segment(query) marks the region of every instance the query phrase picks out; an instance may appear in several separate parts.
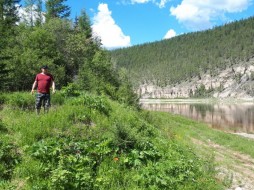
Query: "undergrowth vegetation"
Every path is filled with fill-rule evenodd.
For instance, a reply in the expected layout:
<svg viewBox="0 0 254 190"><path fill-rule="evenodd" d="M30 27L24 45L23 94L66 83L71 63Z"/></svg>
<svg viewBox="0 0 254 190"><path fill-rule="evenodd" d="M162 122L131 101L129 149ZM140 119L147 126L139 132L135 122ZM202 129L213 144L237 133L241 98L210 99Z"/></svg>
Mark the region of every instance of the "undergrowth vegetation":
<svg viewBox="0 0 254 190"><path fill-rule="evenodd" d="M199 158L191 148L181 144L163 130L159 119L147 112L125 104L120 104L103 95L99 96L81 92L70 93L64 90L52 96L52 106L48 114L36 115L33 110L34 102L34 97L27 93L1 94L0 99L1 103L0 130L0 189L57 189L161 189L203 189L204 185L208 189L221 189L221 185L215 179L212 164Z"/></svg>

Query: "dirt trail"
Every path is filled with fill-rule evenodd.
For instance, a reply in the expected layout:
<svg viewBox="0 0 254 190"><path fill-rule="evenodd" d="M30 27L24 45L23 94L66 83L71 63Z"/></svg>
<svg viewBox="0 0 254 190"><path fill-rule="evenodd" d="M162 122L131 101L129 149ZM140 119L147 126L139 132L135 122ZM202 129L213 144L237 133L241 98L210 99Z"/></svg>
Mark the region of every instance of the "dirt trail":
<svg viewBox="0 0 254 190"><path fill-rule="evenodd" d="M249 156L250 155L245 155L236 151L230 150L229 148L213 143L215 142L209 141L208 143L204 143L204 142L193 138L193 142L197 145L202 146L204 146L202 147L213 151L214 158L216 163L218 174L217 178L225 183L229 186L226 190L254 190L254 159Z"/></svg>

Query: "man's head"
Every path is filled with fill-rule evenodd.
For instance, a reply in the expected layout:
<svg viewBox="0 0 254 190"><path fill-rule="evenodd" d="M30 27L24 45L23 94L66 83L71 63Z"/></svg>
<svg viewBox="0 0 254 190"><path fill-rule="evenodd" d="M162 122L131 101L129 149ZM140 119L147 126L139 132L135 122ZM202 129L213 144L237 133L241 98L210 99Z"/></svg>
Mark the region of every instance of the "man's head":
<svg viewBox="0 0 254 190"><path fill-rule="evenodd" d="M42 67L41 65L41 69L43 73L47 73L48 69L49 69L47 65L43 65Z"/></svg>
<svg viewBox="0 0 254 190"><path fill-rule="evenodd" d="M42 67L41 65L41 69L48 69L48 66L47 65L43 65Z"/></svg>

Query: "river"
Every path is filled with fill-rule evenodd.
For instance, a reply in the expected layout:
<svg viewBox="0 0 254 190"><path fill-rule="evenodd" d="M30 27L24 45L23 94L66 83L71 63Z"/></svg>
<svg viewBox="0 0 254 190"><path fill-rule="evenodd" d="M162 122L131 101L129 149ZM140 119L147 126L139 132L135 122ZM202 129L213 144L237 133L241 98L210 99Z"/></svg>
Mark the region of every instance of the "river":
<svg viewBox="0 0 254 190"><path fill-rule="evenodd" d="M242 134L249 135L253 137L254 133L254 102L215 102L215 103L192 101L168 101L170 102L164 101L142 101L142 108L149 110L158 111L170 112L174 114L177 114L188 117L195 120L200 121L207 123L210 127L214 128L219 129L226 132Z"/></svg>

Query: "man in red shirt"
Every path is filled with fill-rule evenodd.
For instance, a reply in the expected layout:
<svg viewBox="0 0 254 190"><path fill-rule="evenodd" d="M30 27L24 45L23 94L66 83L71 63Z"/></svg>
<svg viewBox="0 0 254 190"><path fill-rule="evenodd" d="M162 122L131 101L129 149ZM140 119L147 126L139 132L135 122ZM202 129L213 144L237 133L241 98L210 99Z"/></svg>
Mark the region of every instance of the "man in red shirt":
<svg viewBox="0 0 254 190"><path fill-rule="evenodd" d="M48 112L50 105L50 87L52 87L52 93L55 93L55 84L53 76L49 73L48 72L48 66L42 66L41 69L42 72L36 75L35 81L34 82L32 86L32 89L31 94L35 93L34 92L34 90L37 86L36 103L35 105L36 109L36 113L39 114L40 112L41 106L42 104L44 108L44 112Z"/></svg>

